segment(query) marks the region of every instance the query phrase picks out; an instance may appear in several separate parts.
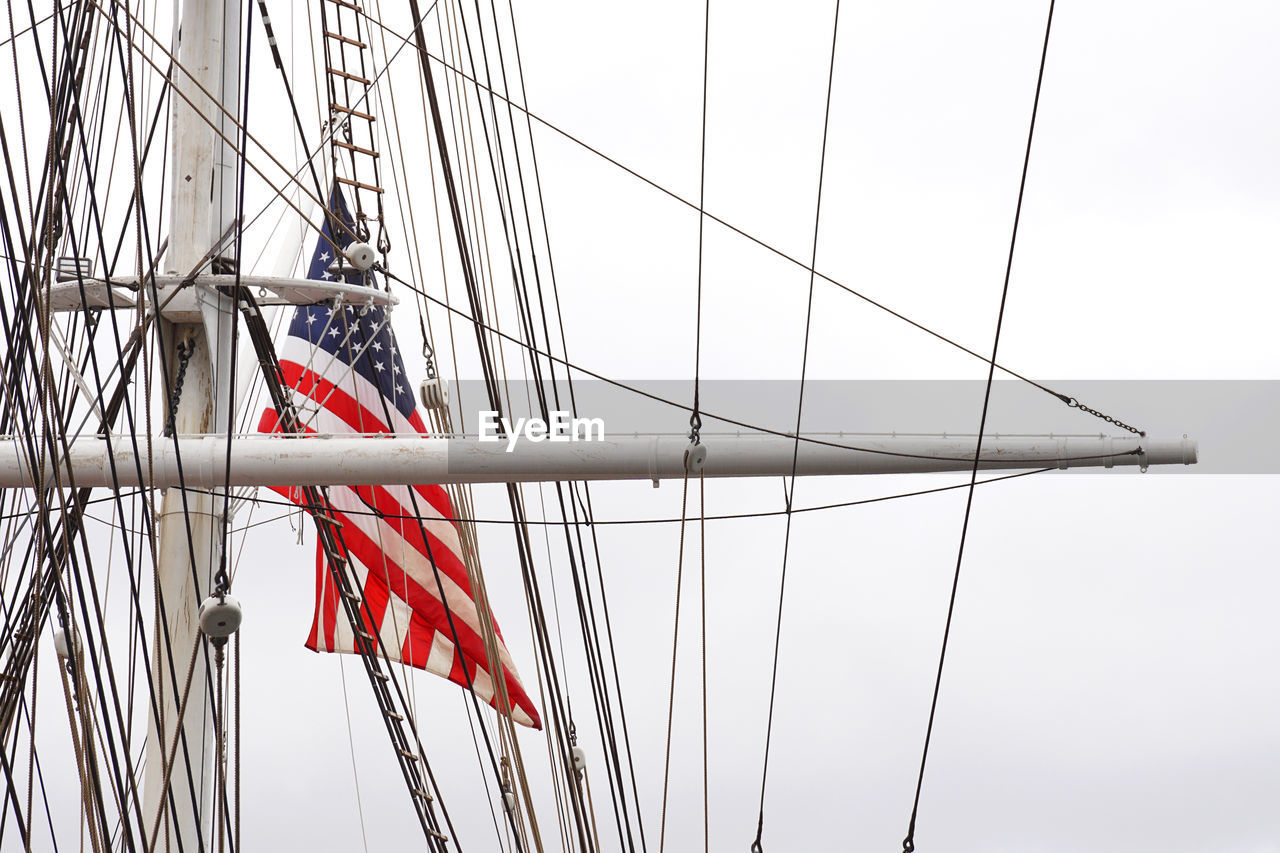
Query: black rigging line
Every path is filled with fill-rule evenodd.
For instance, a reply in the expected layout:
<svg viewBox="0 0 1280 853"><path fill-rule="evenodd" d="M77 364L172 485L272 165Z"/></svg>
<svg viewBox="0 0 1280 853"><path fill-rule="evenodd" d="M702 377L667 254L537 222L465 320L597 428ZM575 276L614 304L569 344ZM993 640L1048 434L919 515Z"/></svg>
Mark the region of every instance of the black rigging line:
<svg viewBox="0 0 1280 853"><path fill-rule="evenodd" d="M422 17L417 0L410 0L411 14L415 21L414 32L425 87L430 105L431 121L448 198L451 217L469 299L473 312L480 316L483 310L479 292L478 276L467 243L462 215L463 207L457 192L435 85L427 60L425 36L421 25ZM478 324L476 336L490 404L495 411L502 411L498 384L493 372L492 356ZM501 789L502 777L481 715L477 706L477 712L495 780ZM528 591L531 554L526 551L521 537L517 536L517 549ZM505 810L510 824L517 849L522 849L519 830L513 810ZM549 722L560 736L562 728L561 716L559 711L553 715L554 723ZM517 503L513 488L508 486L508 498L514 513ZM463 666L474 703L476 699L469 672ZM493 678L504 678L505 672L500 662ZM440 581L434 559L429 556L438 585ZM446 615L453 631L452 616L446 608Z"/></svg>
<svg viewBox="0 0 1280 853"><path fill-rule="evenodd" d="M410 7L415 22L414 35L430 109L452 220L469 301L477 321L473 324L491 408L501 416L502 408L491 349L484 335L483 306L476 267L469 255L462 216L462 206L454 183L437 95L426 47L417 0L411 0ZM535 614L535 632L551 699L551 718L548 722L558 742L566 779L573 780L574 776L568 745L568 732L571 722L566 713L543 614L541 599L526 528L520 523L513 527L527 597ZM587 843L585 806L580 786L571 782L569 786L574 817L584 852ZM516 487L509 484L507 491L513 518L523 523L525 515Z"/></svg>
<svg viewBox="0 0 1280 853"><path fill-rule="evenodd" d="M61 565L67 555L62 544L66 542L65 533L61 535L55 533L54 537L58 543L51 561L54 566ZM79 507L73 505L64 526L64 531L69 528L72 536L76 535L77 512ZM118 406L121 398L118 395L107 407L107 417L111 418L114 411L118 410ZM27 624L31 626L27 630L27 636L33 638L38 631L38 621L34 623L29 619ZM79 491L80 499L82 501L87 497L88 489ZM61 612L61 617L64 624L66 624L66 613L64 608ZM48 601L52 596L52 592L47 592L43 600ZM8 668L10 673L14 673L13 662L12 660ZM56 578L56 574L51 573L49 582L54 583L53 579ZM14 680L10 683L17 683L19 679L15 679L13 675L9 675L9 678ZM20 658L17 662L18 667L25 667ZM105 698L101 698L105 706L106 701ZM60 591L60 588L55 588L54 591ZM74 556L71 554L74 563ZM108 729L108 736L111 734ZM128 370L124 371L127 375ZM65 555L60 557L58 554ZM42 619L43 613L40 618Z"/></svg>
<svg viewBox="0 0 1280 853"><path fill-rule="evenodd" d="M79 40L85 20L82 9L72 39L64 39L64 51L67 55L67 61L58 77L57 98L53 97L46 82L45 90L51 108L50 129L50 141L46 149L46 167L59 160L69 150L57 144L60 134L66 104L65 93L77 91L83 77L75 57L81 52L71 46L76 43L83 48L87 43ZM42 203L47 200L46 211L47 215L39 244L33 242L32 249L36 244L52 255L62 221L55 218L57 209L67 202L65 181L55 189L51 181L41 188ZM51 378L41 369L33 367L39 387L38 400L39 417L46 439L51 431L50 407L56 405L57 399ZM36 362L30 331L33 301L29 299L21 302L22 310L17 319L24 322L22 333L8 338L19 344L19 351L32 356L32 366ZM41 556L54 554L65 540L54 539L54 526L49 524L49 513L43 510L38 516L40 523L39 552ZM105 817L98 768L93 763L91 774L92 805L105 825ZM26 436L31 436L31 410L17 403ZM54 492L60 499L64 497L60 485L60 477L55 461L54 480ZM56 590L58 594L58 605L65 624L65 603L61 596L62 590L60 586ZM33 650L38 631L29 628L27 638ZM55 21L53 35L56 73L58 29ZM40 501L41 509L45 510L50 494L46 489ZM23 295L31 296L31 289L24 294L14 293L20 302ZM13 361L10 365L21 370L21 362ZM34 451L34 439L29 438L30 450ZM18 285L19 277L15 276L13 284ZM47 177L52 173L45 171L41 177ZM32 762L34 759L34 740L32 746ZM29 276L23 276L20 280L29 281ZM65 514L65 501L61 506ZM37 232L33 230L33 241ZM28 787L28 801L31 794ZM12 184L12 171L9 178ZM7 311L5 319L8 326ZM8 234L6 221L6 239ZM42 367L48 362L41 362Z"/></svg>
<svg viewBox="0 0 1280 853"><path fill-rule="evenodd" d="M312 515L326 566L339 593L339 602L352 627L354 648L365 669L406 782L429 847L442 850L446 839L439 831L432 798L425 791L426 784L420 781L416 759L410 760L409 746L416 745L427 778L439 796L440 791L422 745L412 714L402 715L394 710L397 702L407 712L409 708L398 679L391 673L383 673L378 660L391 661L380 632L369 633L362 630L367 616L372 624L370 605L363 593L352 592L346 569L353 558L324 487L301 487L302 496L298 503ZM280 418L279 430L288 434L299 434L304 430L290 393L283 384L283 374L265 322L250 290L242 286L235 296L245 317L247 331L258 355L265 387ZM440 806L445 822L456 841L456 832L441 797ZM412 745L399 724L406 721L413 738Z"/></svg>
<svg viewBox="0 0 1280 853"><path fill-rule="evenodd" d="M912 853L915 848L914 838L921 792L935 717L949 637L953 619L967 533L969 525L979 465L978 461L987 419L997 354L1008 293L1033 139L1049 43L1055 0L1050 0L1025 150L1001 296L984 395L981 417L976 442L975 458L971 473L949 602L918 775L907 832L902 844L904 853Z"/></svg>
<svg viewBox="0 0 1280 853"><path fill-rule="evenodd" d="M184 466L181 460L180 448L176 444L178 440L176 434L172 437L174 442L178 473L180 496L182 500L182 510L188 545L188 558L196 590L201 587L197 574L192 531L192 523L187 491L184 486L185 482ZM172 650L169 646L167 635L167 618L161 606L161 620L165 627L165 648L172 686L176 696L178 687ZM181 731L181 741L183 750L184 766L193 797L195 793L194 781L191 775L189 752L186 731ZM157 328L158 339L160 344L158 348L160 359L161 375L166 378L170 375L163 338L163 325ZM214 693L212 681L213 676L206 648L203 676L210 694ZM120 63L125 64L124 50L120 43L121 31L119 24L113 21L112 26L116 41ZM146 284L150 287L152 298L157 304L161 304L153 275L148 277ZM172 409L174 393L166 380L163 384L168 408ZM130 28L136 23L134 17L125 10ZM214 251L213 250L201 261L201 266L212 257ZM145 242L149 255L151 245L148 232ZM200 837L201 831L197 826L197 840L203 847L203 841ZM113 5L113 14L119 11L120 5L116 1ZM145 230L147 220L141 216L139 220ZM216 708L213 713L213 719L217 725L218 715ZM153 269L155 265L155 257L149 257ZM128 38L131 45L135 44L131 35ZM232 144L230 140L223 136L225 142ZM135 455L137 451L135 438L134 443ZM225 792L223 792L223 800L225 805ZM193 270L193 275L199 270ZM141 195L139 190L136 195ZM219 132L215 126L215 132Z"/></svg>
<svg viewBox="0 0 1280 853"><path fill-rule="evenodd" d="M326 195L314 163L314 154L308 144L305 130L302 123L290 82L281 57L265 0L257 0L264 31L268 39L274 65L279 70L289 104L296 129L303 149L305 162L313 181L317 198L324 199ZM241 158L247 149L247 137L241 143ZM323 143L318 143L314 153L319 153ZM243 209L238 214L243 221Z"/></svg>
<svg viewBox="0 0 1280 853"><path fill-rule="evenodd" d="M238 151L234 233L234 293L240 293L242 279L244 223L244 205L249 107L250 103L251 55L253 29L253 8L251 4L247 11L246 40L243 52L243 92L240 106ZM227 485L227 493L222 504L222 526L223 546L215 581L221 594L230 590L230 579L227 572L229 551L231 547L230 514L230 489L232 454L232 437L235 431L236 394L240 328L237 316L232 309L229 321L224 316L222 322L229 322L231 326L231 349L228 367L227 433L224 467L224 481ZM284 72L264 1L259 0L259 7L275 63ZM292 107L293 98L290 90L289 97ZM299 121L298 130L301 137L302 129ZM293 113L297 119L296 106Z"/></svg>
<svg viewBox="0 0 1280 853"><path fill-rule="evenodd" d="M968 481L962 483L841 502L805 507L791 508L790 513L795 514L825 511L969 488ZM601 520L585 517L580 520L525 520L524 524L538 526L554 526L583 527L659 524L676 524L687 522L687 518L675 517ZM722 514L704 516L707 521L746 520L786 516L788 509ZM1043 467L1035 469L978 480L978 486L1054 471L1057 467ZM440 520L456 523L510 525L520 523L509 519L488 519L456 516L450 517L439 516ZM389 520L414 519L412 515L391 513L371 508L364 511L351 509L343 511L349 515L370 515ZM246 501L263 505L297 508L297 504L288 501L259 497L245 497Z"/></svg>
<svg viewBox="0 0 1280 853"><path fill-rule="evenodd" d="M232 435L235 430L237 367L239 356L240 325L233 307L219 314L219 325L229 322L231 335L229 359L219 367L227 370L226 443L224 477L227 487L221 506L220 523L221 550L218 565L212 579L214 587L208 593L223 596L230 590L231 582L228 572L229 553L232 545L230 518L230 479L232 455ZM245 37L241 57L243 83L238 132L234 235L234 293L240 293L242 277L244 224L244 201L247 171L247 156L253 33L253 5L246 10ZM227 801L227 783L225 761L219 759L214 766L214 796L219 799L221 808L214 808L215 822L220 811L222 818L218 831L210 831L221 841L228 841L233 853L239 841L239 801L237 796L234 824ZM219 701L213 701L215 755L226 756L227 710ZM280 59L264 3L259 4L274 59L280 67ZM239 707L236 703L236 791L239 792ZM218 690L212 695L221 696L223 675L220 667L215 676ZM211 359L216 343L210 340ZM234 305L233 300L225 296L222 301ZM219 185L220 194L226 192L225 186ZM220 665L223 650L217 652ZM293 96L289 90L290 103L293 107Z"/></svg>
<svg viewBox="0 0 1280 853"><path fill-rule="evenodd" d="M162 119L168 115L168 95L173 64L165 75L157 101L156 108L140 159L140 165L145 165L149 157L153 140ZM105 271L105 276L110 278L118 262L128 230L122 227L111 262ZM139 198L138 187L135 185L127 207L121 218L124 222L133 216L134 208ZM167 142L168 124L165 121L165 139ZM132 122L132 110L129 114Z"/></svg>
<svg viewBox="0 0 1280 853"><path fill-rule="evenodd" d="M136 119L133 94L133 64L127 57L122 41L122 31L118 23L113 22L112 29L117 58L127 89L126 100L135 173L134 191L131 201L135 203L131 208L137 215L137 259L140 267L144 264L143 247L145 247L148 273L139 280L140 288L150 287L154 299L156 295L154 273L158 258L152 251L148 224L149 220L144 210L145 204L141 191L140 172L146 156L139 160L136 143ZM177 700L178 683L172 646L169 642L169 619L162 588L157 583L155 587L157 628L163 641L158 651L163 661L157 659L156 666L167 663L170 680ZM137 575L129 571L131 602L138 617L135 623L144 669L150 673L156 672L152 665L142 625L144 620L138 589L141 578L141 565ZM142 517L147 542L151 545L151 557L153 564L156 559L151 513L147 508L151 503L144 493L142 502L144 506ZM190 766L189 749L186 730L181 730L180 736L184 760L184 770L190 795L195 798L195 786ZM143 334L149 324L146 318L142 318L130 339L132 348L131 360L137 357L143 343ZM158 722L160 718L159 699L156 694L156 689L151 679L146 680L151 707L152 719ZM168 375L165 350L163 343L162 327L157 327L157 334L159 343L161 369L162 375ZM138 450L137 436L131 436L131 441L135 454L135 471L141 476L142 455ZM163 794L171 810L174 806L174 791L170 787ZM140 833L144 839L148 829L147 821L139 814ZM135 422L132 410L125 399L125 412L130 423ZM167 400L172 400L173 393L166 381L162 386ZM119 492L118 479L113 460L112 465L112 477L116 485L115 492ZM132 554L125 540L125 559L132 562ZM206 665L204 676L207 682L212 678ZM112 324L116 325L116 313L111 310ZM197 831L197 843L203 847L203 840ZM118 4L112 7L113 16L119 12ZM133 17L128 17L128 27L133 27ZM189 516L186 521L189 540L190 522ZM179 849L183 846L182 838L178 838ZM179 479L183 479L179 461ZM139 800L134 794L135 809ZM123 506L118 509L123 519ZM185 511L186 494L183 498ZM81 492L87 496L87 489ZM104 424L103 433L108 428ZM117 327L117 340L120 333ZM127 38L132 42L132 35ZM101 390L101 379L98 383ZM194 578L194 562L192 568Z"/></svg>
<svg viewBox="0 0 1280 853"><path fill-rule="evenodd" d="M986 362L986 357L951 338L920 323L861 292L817 270L790 254L718 216L704 210L703 215L740 236L844 291L973 357ZM427 57L513 107L532 120L627 173L676 201L694 210L700 210L699 205L612 157L498 92L494 91L473 77L451 65L447 61L423 50ZM1056 391L1012 369L997 363L995 367L1007 374L1052 395L1068 406L1076 408L1140 434L1145 433L1081 405L1075 398ZM404 38L378 23L398 38Z"/></svg>
<svg viewBox="0 0 1280 853"><path fill-rule="evenodd" d="M58 14L60 10L56 10L46 15L41 19L14 33L0 42L0 46L6 45L15 41L19 37L34 30L38 26L48 21Z"/></svg>
<svg viewBox="0 0 1280 853"><path fill-rule="evenodd" d="M620 845L633 851L635 846L619 758L608 686L606 679L594 605L586 572L588 563L580 529L575 526L576 537L565 526L566 549L587 661L596 717L608 759L606 768ZM508 177L500 124L491 88L488 88L495 144L491 143L488 124L482 121L490 164L496 180L501 176L501 187L511 208L510 215L501 193L498 199L510 256L514 259L512 270L521 324L533 354L537 354L537 336L515 214L514 197ZM550 338L522 163L510 101L504 101L513 140L512 146L524 219L528 235L533 277L538 296L538 307L544 336L550 350ZM530 361L540 410L547 417L548 407L540 360L533 357ZM479 40L486 79L492 79L483 27L483 17L478 0L475 5L480 36ZM509 88L502 39L495 39L504 88ZM561 516L567 519L563 482L556 482L556 492ZM463 33L474 76L478 77L469 35L464 22ZM558 409L560 401L553 362L549 362L552 375L551 389ZM571 732L573 728L572 703L566 692ZM496 7L491 0L490 7L497 28ZM570 498L577 522L579 505Z"/></svg>
<svg viewBox="0 0 1280 853"><path fill-rule="evenodd" d="M112 32L122 76L126 82L128 113L135 160L135 181L133 198L138 216L139 259L141 263L141 247L146 246L150 273L139 282L141 287L150 286L153 299L159 304L153 273L157 262L156 257L152 255L148 221L143 209L144 205L141 192L140 177L136 171L142 167L137 159L136 140L136 118L133 103L133 82L132 63L126 60L126 53L122 41L122 30L117 22L112 21ZM163 648L168 666L170 678L176 698L178 687L173 651L168 641L168 618L162 592L157 585L156 592L159 621L164 633L164 641ZM195 804L196 788L190 765L190 753L186 731L181 731L181 744L183 751L184 769L194 808L199 808ZM191 536L191 521L185 489L182 493L183 512L189 546L188 553L192 575L198 590L200 581L196 576L194 553ZM159 349L162 375L167 376L169 372L166 363L166 349L163 344L163 326L157 326L157 332L160 344ZM212 694L212 675L206 655L206 666L203 674ZM137 461L136 468L140 471L142 455L138 452L136 435L131 440ZM162 386L171 409L174 393L166 381ZM154 694L153 686L149 681L148 688L152 695L152 710L158 720L157 700ZM134 589L133 600L135 609L141 618L141 606ZM180 484L186 480L180 456L178 462ZM144 513L144 522L150 531L151 521L148 513ZM145 821L139 816L141 831L145 836L146 828ZM203 848L203 842L199 828L197 828L197 843ZM114 3L112 9L113 16L119 12L119 3ZM126 413L132 423L133 417L126 400ZM133 26L134 20L125 10L129 27ZM111 313L113 326L117 322L114 309ZM166 795L172 804L173 791L169 790ZM145 321L141 327L134 332L136 337L145 327ZM90 200L96 212L96 203L91 196ZM143 657L145 664L147 656L144 645ZM154 544L154 538L148 535L148 541ZM132 36L128 35L128 41L132 44ZM130 554L126 543L126 557ZM214 713L215 722L218 715L215 708ZM113 463L113 479L116 477ZM141 638L141 622L138 626ZM180 848L183 842L178 838ZM83 282L81 286L83 302ZM156 556L153 552L152 556L153 562ZM131 572L131 585L134 577ZM117 340L120 335L117 328Z"/></svg>
<svg viewBox="0 0 1280 853"><path fill-rule="evenodd" d="M378 268L380 272L427 300L466 320L482 330L527 349L536 354L563 365L569 369L646 398L685 411L693 412L690 405L646 391L636 386L604 375L546 351L534 349L530 344L489 325L474 315L469 314L430 294L416 285L393 274L386 269ZM743 421L724 415L708 412L704 409L701 413L708 418L764 434L812 444L885 456L953 462L973 462L968 456L958 457L911 453L854 445L786 432ZM1065 462L1082 461L1140 455L1144 452L1140 446L1132 450L1114 453L1064 457L1058 461ZM1024 460L1007 460L1040 464L1043 460L1028 459Z"/></svg>
<svg viewBox="0 0 1280 853"><path fill-rule="evenodd" d="M700 376L704 259L705 193L709 64L709 36L710 0L704 0L704 29L700 161L699 178L695 348L693 410L690 416L690 442L693 447L699 446L702 422L700 411ZM703 807L704 852L709 853L709 787L706 636L705 478L699 476L700 579L701 583L700 608L702 713ZM675 651L673 647L672 697L674 702L675 675L674 666ZM681 526L681 562L683 558L684 525ZM677 626L679 600L675 603ZM670 722L668 728L668 750L670 741ZM679 579L677 579L677 600L679 595ZM682 504L682 517L686 513Z"/></svg>
<svg viewBox="0 0 1280 853"><path fill-rule="evenodd" d="M72 115L76 120L75 124L81 131L82 149L84 144L83 126L79 122L80 115L78 105L78 89L83 72L76 59L77 55L70 45L79 45L81 51L88 46L87 33L84 29L87 24L86 8L81 7L81 16L77 23L75 30L76 34L72 38L64 40L64 50L67 54L67 62L64 68L64 74L59 78L63 81L75 80L68 86L58 84L59 95L57 99L50 95L49 100L54 110L54 115L60 115L61 104L66 103L63 92L69 94L74 104L68 103L72 108ZM63 535L53 534L54 538L50 538L50 532L47 518L41 515L41 524L44 529L43 541L51 543L50 560L54 565L58 565L62 560L55 555L62 550L64 544L69 545L69 540L65 538L66 525L63 525ZM62 179L56 193L50 193L57 196L56 206L61 207L69 204L66 188L65 173L57 168L60 163L60 158L53 156L44 174L45 178L56 172ZM58 600L60 611L60 617L66 625L66 614L65 605L61 597L62 590L60 586L55 586L55 590L58 594ZM109 719L105 729L109 748L114 751ZM26 334L17 336L17 339L23 341L27 350L31 347L30 337ZM76 507L71 509L71 518L66 518L67 509L64 503L63 509L64 521L72 521L76 512ZM38 631L39 619L30 629L32 641ZM73 552L68 554L71 558L74 571L78 572L78 565ZM99 675L99 697L105 707L106 699L101 693L101 680ZM92 770L95 787L97 786L97 768L94 764ZM49 217L56 215L56 211L52 206L46 212ZM79 37L79 32L86 32L85 40ZM66 149L55 147L48 150L66 151ZM53 234L52 230L46 225L46 234ZM100 793L97 800L99 811L101 810ZM74 228L69 231L74 244ZM69 222L71 212L68 206L67 213ZM46 81L46 95L50 94L48 86ZM54 247L50 246L46 249L52 253ZM86 150L85 155L88 164L89 158ZM43 60L41 59L41 69L43 74ZM37 44L37 55L41 55ZM120 790L118 779L116 790ZM118 713L119 708L117 699L116 709ZM53 106L56 100L59 106ZM12 184L12 172L9 178ZM18 666L24 666L19 660ZM57 576L50 574L51 579ZM9 336L12 341L15 336ZM96 667L97 662L95 657L94 662ZM102 821L105 825L105 815ZM19 279L15 275L15 282ZM55 540L58 544L52 545ZM74 78L70 75L74 72Z"/></svg>
<svg viewBox="0 0 1280 853"><path fill-rule="evenodd" d="M806 315L799 394L797 409L791 476L786 503L786 519L777 610L769 702L757 827L755 838L751 845L752 853L761 853L766 786L776 694L777 677L790 539L793 515L791 511L794 499L806 376L810 342L816 259L818 249L831 100L833 85L840 2L836 0L833 25L816 198Z"/></svg>
<svg viewBox="0 0 1280 853"><path fill-rule="evenodd" d="M576 529L580 505L571 496L570 504L574 510L575 536L565 526L566 548L587 661L595 712L608 759L606 768L620 845L634 851L634 841L619 756L608 685L605 673L594 603L586 571L588 560L580 529ZM506 159L492 87L483 87L489 94L495 144L491 143L488 124L482 120L488 154L496 182L501 175L501 188L506 194L498 197L509 253L515 260L512 269L520 321L530 355L538 355L536 326L515 216L514 198L506 168ZM551 339L528 201L528 195L518 140L512 146L531 260L531 268L538 298L537 306L544 336L550 350ZM530 360L540 411L547 417L548 405L540 359L535 357ZM482 58L487 79L492 79L486 43L483 37L483 17L477 0L476 8ZM495 40L504 89L510 89L501 37ZM554 361L549 361L552 394L557 408L561 405ZM561 516L566 519L564 483L556 482L556 492ZM513 141L516 136L514 113L510 101L503 98ZM478 78L469 34L464 25L463 34L471 62L473 79ZM571 731L573 727L572 698L566 693ZM489 5L497 28L497 9L491 0ZM563 344L563 322L561 317L561 335ZM572 377L570 377L570 394L572 399ZM546 232L545 211L542 225ZM512 213L508 219L508 202Z"/></svg>
<svg viewBox="0 0 1280 853"><path fill-rule="evenodd" d="M79 494L81 501L87 500L88 490L80 490ZM66 195L64 191L60 200L63 204L67 203L68 199L67 200ZM78 109L77 111L73 111L73 115L76 119L78 124L79 120L79 114ZM163 605L161 602L160 606L162 611L161 613L161 617L163 620ZM74 231L71 235L73 242L74 240ZM75 513L78 508L73 508L72 512ZM73 556L73 570L75 567L75 562ZM127 376L128 372L127 370L122 372ZM74 88L72 91L73 98L75 94ZM121 353L121 360L124 361L123 355ZM71 520L75 521L74 514ZM101 383L99 379L99 386L101 389ZM134 350L134 354L136 355L137 350ZM81 282L81 286L83 289L83 282ZM126 402L126 412L127 410L127 400ZM56 167L53 171L57 172ZM55 564L59 561L55 560ZM100 238L102 233L99 233ZM105 242L100 240L100 243ZM55 576L52 574L51 578ZM109 411L112 407L109 407ZM126 552L126 558L128 555ZM83 141L82 146L83 148ZM104 428L105 430L105 423ZM12 175L11 178L12 181ZM136 450L136 444L135 447ZM126 545L127 548L127 542ZM136 601L135 604L136 607ZM104 701L105 704L105 698Z"/></svg>
<svg viewBox="0 0 1280 853"><path fill-rule="evenodd" d="M416 490L411 487L408 491L411 514L404 519L414 521L425 548L427 561L431 567L438 597L444 610L451 637L462 665L465 682L477 715L481 720L481 728L496 779L501 787L501 774L492 749L487 731L484 727L472 672L467 668L463 652L463 648L452 609L448 603L439 566L436 561L428 533L426 529ZM353 361L362 354L373 371L373 356L364 327L357 317L354 328L360 333L360 344L355 353L351 353L350 330L347 335L345 343L349 356ZM499 693L498 679L506 679L507 671L501 660L487 661L494 682L495 700ZM393 423L387 398L383 395L378 395L386 425ZM356 488L351 490L367 506L374 507ZM518 850L523 850L517 830L514 839ZM514 814L507 811L514 830ZM503 711L510 713L510 705Z"/></svg>
<svg viewBox="0 0 1280 853"><path fill-rule="evenodd" d="M690 418L690 442L695 445L700 444L700 431L702 423L700 413L700 376L701 330L704 259L705 192L707 117L707 98L709 71L709 12L710 0L704 0L704 61L702 87L699 193L697 208L698 220L697 265L695 328L695 351L693 403Z"/></svg>

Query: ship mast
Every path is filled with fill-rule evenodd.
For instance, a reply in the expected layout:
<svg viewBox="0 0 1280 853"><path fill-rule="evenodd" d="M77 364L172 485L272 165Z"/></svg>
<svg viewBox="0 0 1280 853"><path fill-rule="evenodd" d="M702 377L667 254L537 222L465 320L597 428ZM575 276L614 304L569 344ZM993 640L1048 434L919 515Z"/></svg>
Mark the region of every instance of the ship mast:
<svg viewBox="0 0 1280 853"><path fill-rule="evenodd" d="M163 720L150 719L143 810L150 822L165 810L154 848L192 851L210 848L215 746L209 698L210 652L200 638L197 611L201 602L210 592L223 557L227 501L206 490L170 488L163 494L156 565L159 623L152 660L152 677ZM176 67L173 84L191 99L174 98L171 125L171 182L169 242L163 270L177 276L230 272L234 265L234 232L239 181L239 159L232 140L237 139L240 96L241 0L216 1L175 3ZM209 434L231 429L231 342L235 319L231 300L209 288L191 288L199 310L198 323L159 318L169 391L167 419L173 435ZM185 704L181 701L188 667L198 643L198 650ZM169 753L174 755L172 769L164 766ZM174 751L175 735L181 730L182 737Z"/></svg>

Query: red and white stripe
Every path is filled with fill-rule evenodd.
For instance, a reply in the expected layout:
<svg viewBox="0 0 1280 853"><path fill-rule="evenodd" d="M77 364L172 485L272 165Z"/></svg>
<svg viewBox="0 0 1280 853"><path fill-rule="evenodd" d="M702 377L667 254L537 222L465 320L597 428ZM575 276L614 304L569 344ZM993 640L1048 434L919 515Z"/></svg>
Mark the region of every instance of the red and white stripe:
<svg viewBox="0 0 1280 853"><path fill-rule="evenodd" d="M365 631L378 636L389 658L441 675L465 687L469 678L478 699L499 709L499 701L483 639L483 630L462 556L462 548L447 492L437 485L331 487L328 495L349 553L351 576L366 602L360 607ZM343 361L290 335L281 350L280 365L308 433L427 433L416 409L407 419L372 385ZM317 549L316 608L307 647L317 651L355 653L354 638L322 552ZM524 688L495 621L499 667L504 671L512 719L526 726L542 728L536 706ZM280 431L276 410L266 409L259 424L260 432ZM291 501L300 502L298 489L280 489Z"/></svg>

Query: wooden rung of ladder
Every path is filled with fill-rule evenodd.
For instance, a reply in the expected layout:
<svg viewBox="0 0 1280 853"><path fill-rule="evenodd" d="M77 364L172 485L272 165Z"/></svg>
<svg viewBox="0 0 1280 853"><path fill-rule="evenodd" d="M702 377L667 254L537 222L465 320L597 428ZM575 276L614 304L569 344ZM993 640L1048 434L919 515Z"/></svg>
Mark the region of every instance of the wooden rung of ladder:
<svg viewBox="0 0 1280 853"><path fill-rule="evenodd" d="M352 116L370 121L377 121L376 117L371 114L356 110L349 107L331 102L329 106L333 110L351 115Z"/></svg>
<svg viewBox="0 0 1280 853"><path fill-rule="evenodd" d="M403 721L404 717L398 713L390 709L385 709L384 714L389 718L398 721Z"/></svg>
<svg viewBox="0 0 1280 853"><path fill-rule="evenodd" d="M363 85L368 86L372 82L368 79L333 67L327 67L326 71L330 74L342 77L349 80L357 82Z"/></svg>
<svg viewBox="0 0 1280 853"><path fill-rule="evenodd" d="M383 188L339 176L335 176L335 180L339 182L347 185L381 194L385 191Z"/></svg>
<svg viewBox="0 0 1280 853"><path fill-rule="evenodd" d="M364 154L374 158L380 158L380 153L372 149L366 148L339 140L333 138L332 144L338 147L358 153Z"/></svg>
<svg viewBox="0 0 1280 853"><path fill-rule="evenodd" d="M389 681L389 677L385 674L380 671L376 670L372 670L372 676L384 683Z"/></svg>
<svg viewBox="0 0 1280 853"><path fill-rule="evenodd" d="M334 39L347 44L363 49L368 46L364 43L346 36L326 30L322 33L325 37Z"/></svg>
<svg viewBox="0 0 1280 853"><path fill-rule="evenodd" d="M399 754L407 760L414 762L419 761L418 756L407 750L402 749L398 749Z"/></svg>
<svg viewBox="0 0 1280 853"><path fill-rule="evenodd" d="M374 642L373 641L373 637L367 632L361 629L357 629L355 632L358 636L370 643Z"/></svg>
<svg viewBox="0 0 1280 853"><path fill-rule="evenodd" d="M346 590L342 590L341 593L344 598L358 605L362 603L362 597L355 593Z"/></svg>
<svg viewBox="0 0 1280 853"><path fill-rule="evenodd" d="M361 7L354 3L347 0L329 0L336 5L350 9L359 13L363 13Z"/></svg>
<svg viewBox="0 0 1280 853"><path fill-rule="evenodd" d="M411 788L410 790L411 794L428 802L433 802L433 797L428 793L419 789Z"/></svg>
<svg viewBox="0 0 1280 853"><path fill-rule="evenodd" d="M342 522L331 516L324 514L318 514L313 517L319 522L322 522L333 526L339 528L343 527Z"/></svg>

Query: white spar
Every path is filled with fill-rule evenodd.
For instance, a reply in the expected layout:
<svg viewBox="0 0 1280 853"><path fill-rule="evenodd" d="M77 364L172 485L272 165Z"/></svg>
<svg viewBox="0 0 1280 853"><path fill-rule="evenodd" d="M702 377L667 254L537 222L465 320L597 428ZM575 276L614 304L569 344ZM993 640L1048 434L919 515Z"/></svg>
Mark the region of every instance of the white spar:
<svg viewBox="0 0 1280 853"><path fill-rule="evenodd" d="M567 441L485 441L473 438L307 437L256 436L234 438L230 444L230 476L227 480L227 437L210 435L153 441L153 459L139 461L133 449L147 444L119 435L110 442L94 436L73 441L61 481L79 486L170 487L182 483L188 488L209 489L224 486L286 486L498 483L567 480L658 480L684 477L687 440L674 436ZM969 470L972 465L974 438L829 438L798 443L787 437L715 437L704 438L707 453L704 477L790 476L795 454L795 473L802 476L913 473ZM1197 443L1188 439L1046 437L1029 439L988 438L983 442L980 469L1068 468L1194 464L1197 460ZM32 466L23 452L26 443L0 439L0 487L32 487ZM45 459L45 472L54 470Z"/></svg>

